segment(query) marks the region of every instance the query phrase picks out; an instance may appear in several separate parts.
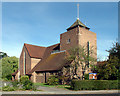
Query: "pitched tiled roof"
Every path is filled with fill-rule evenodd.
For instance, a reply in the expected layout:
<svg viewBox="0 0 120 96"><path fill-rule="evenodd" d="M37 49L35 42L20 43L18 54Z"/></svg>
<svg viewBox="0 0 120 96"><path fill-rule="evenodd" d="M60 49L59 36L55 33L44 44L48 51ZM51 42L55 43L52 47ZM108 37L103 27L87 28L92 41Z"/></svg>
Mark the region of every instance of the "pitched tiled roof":
<svg viewBox="0 0 120 96"><path fill-rule="evenodd" d="M50 71L59 70L64 66L64 62L65 52L62 52L58 53L54 53L52 54L46 59L41 62L38 63L39 66L37 67L35 71Z"/></svg>
<svg viewBox="0 0 120 96"><path fill-rule="evenodd" d="M30 56L30 57L37 58L42 58L46 49L46 47L43 47L34 45L26 44L27 43L24 44Z"/></svg>
<svg viewBox="0 0 120 96"><path fill-rule="evenodd" d="M52 71L61 69L65 63L64 61L65 53L66 52L60 52L51 54L51 53L53 50L54 49L59 46L59 43L48 47L47 47L42 60L27 74L29 74L33 73L35 71Z"/></svg>
<svg viewBox="0 0 120 96"><path fill-rule="evenodd" d="M46 58L50 55L53 50L59 46L60 46L60 43L56 44L55 44L51 46L48 46L45 51L44 54L43 58L45 59Z"/></svg>
<svg viewBox="0 0 120 96"><path fill-rule="evenodd" d="M84 27L88 29L90 29L82 23L78 18L67 30L69 30L78 26L78 25L82 27Z"/></svg>

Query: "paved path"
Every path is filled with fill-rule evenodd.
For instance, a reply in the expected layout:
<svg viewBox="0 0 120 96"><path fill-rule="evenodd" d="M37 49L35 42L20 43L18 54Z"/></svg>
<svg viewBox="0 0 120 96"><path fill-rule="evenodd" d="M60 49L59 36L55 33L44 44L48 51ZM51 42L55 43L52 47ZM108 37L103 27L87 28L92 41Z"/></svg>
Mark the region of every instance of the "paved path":
<svg viewBox="0 0 120 96"><path fill-rule="evenodd" d="M66 92L70 92L72 91L64 88L51 87L48 87L40 86L36 89L45 91L50 92L63 92L61 93Z"/></svg>
<svg viewBox="0 0 120 96"><path fill-rule="evenodd" d="M49 91L15 91L5 92L5 91L1 93L4 94L111 94L116 93L117 95L118 91L119 90L106 90L92 91L73 91L63 90L65 91L61 90L54 90L50 91L52 89L48 89Z"/></svg>

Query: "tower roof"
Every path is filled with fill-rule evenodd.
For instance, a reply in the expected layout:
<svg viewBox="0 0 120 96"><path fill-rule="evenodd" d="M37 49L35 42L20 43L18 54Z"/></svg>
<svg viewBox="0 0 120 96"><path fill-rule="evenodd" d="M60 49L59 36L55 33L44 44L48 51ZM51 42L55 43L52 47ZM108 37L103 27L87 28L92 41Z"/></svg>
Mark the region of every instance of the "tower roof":
<svg viewBox="0 0 120 96"><path fill-rule="evenodd" d="M67 31L74 28L79 26L82 27L86 28L87 29L91 29L89 28L80 21L78 17L77 19L67 30Z"/></svg>

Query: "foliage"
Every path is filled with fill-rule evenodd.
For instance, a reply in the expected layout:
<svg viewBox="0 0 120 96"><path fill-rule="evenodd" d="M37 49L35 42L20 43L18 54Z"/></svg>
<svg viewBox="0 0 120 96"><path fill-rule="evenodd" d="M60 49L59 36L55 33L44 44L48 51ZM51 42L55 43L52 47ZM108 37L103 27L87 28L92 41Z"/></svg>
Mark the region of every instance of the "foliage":
<svg viewBox="0 0 120 96"><path fill-rule="evenodd" d="M2 58L2 78L8 78L6 79L11 80L11 76L12 78L11 74L15 72L18 68L18 58L14 57L4 57L6 58Z"/></svg>
<svg viewBox="0 0 120 96"><path fill-rule="evenodd" d="M60 84L69 84L71 80L69 77L70 76L60 75L62 76L58 76Z"/></svg>
<svg viewBox="0 0 120 96"><path fill-rule="evenodd" d="M17 90L13 87L11 87L8 85L1 88L3 89L1 90L6 91L14 91Z"/></svg>
<svg viewBox="0 0 120 96"><path fill-rule="evenodd" d="M109 55L109 57L107 61L105 61L102 63L95 66L93 66L97 68L93 68L93 71L97 73L98 77L98 79L105 80L117 80L119 76L118 73L119 75L118 71L119 73L120 61L119 55L120 47L118 44L119 43L113 44L113 46L109 51L108 49Z"/></svg>
<svg viewBox="0 0 120 96"><path fill-rule="evenodd" d="M30 90L31 89L36 90L36 87L34 86L32 81L30 81L28 76L26 75L22 76L20 78L20 83L22 84L22 88L26 90Z"/></svg>
<svg viewBox="0 0 120 96"><path fill-rule="evenodd" d="M28 90L32 89L33 88L33 84L32 81L29 80L25 80L23 83L23 87L22 85L23 89Z"/></svg>
<svg viewBox="0 0 120 96"><path fill-rule="evenodd" d="M22 84L27 80L29 80L29 77L26 75L22 76L20 78L20 83Z"/></svg>
<svg viewBox="0 0 120 96"><path fill-rule="evenodd" d="M119 46L118 42L114 42L116 43L113 43L113 45L111 49L106 51L109 52L109 58L111 56L115 56L119 57L120 55L119 56L120 52L120 44Z"/></svg>
<svg viewBox="0 0 120 96"><path fill-rule="evenodd" d="M67 55L66 60L66 62L71 62L73 63L68 65L69 67L67 68L71 69L71 72L73 76L72 77L72 78L76 77L75 78L77 77L78 80L79 78L83 80L85 76L84 76L86 71L90 66L90 65L94 64L95 60L93 57L93 53L94 55L92 48L89 48L92 50L87 50L89 49L83 46L79 46L79 47L72 48L68 51L69 55ZM79 69L77 68L81 67L82 69L82 74L81 72L82 76L81 78L78 74L77 74Z"/></svg>
<svg viewBox="0 0 120 96"><path fill-rule="evenodd" d="M32 85L32 89L33 91L37 91L37 86L33 85ZM40 90L39 89L39 91L40 91Z"/></svg>
<svg viewBox="0 0 120 96"><path fill-rule="evenodd" d="M105 90L110 89L108 90L113 89L118 89L118 81L116 80L73 80L71 83L71 88L74 90Z"/></svg>
<svg viewBox="0 0 120 96"><path fill-rule="evenodd" d="M0 53L0 59L1 59L8 56L7 53L1 52Z"/></svg>
<svg viewBox="0 0 120 96"><path fill-rule="evenodd" d="M85 80L89 80L89 74L85 74Z"/></svg>
<svg viewBox="0 0 120 96"><path fill-rule="evenodd" d="M19 82L16 80L12 82L13 87L18 88L19 86Z"/></svg>
<svg viewBox="0 0 120 96"><path fill-rule="evenodd" d="M12 75L11 74L7 74L9 75L6 75L6 79L4 80L11 80L12 79Z"/></svg>
<svg viewBox="0 0 120 96"><path fill-rule="evenodd" d="M37 86L32 84L34 83L33 82L29 80L28 76L21 76L20 81L16 81L18 80L11 82L13 87L11 87L8 85L3 87L3 91L9 91L22 90L31 90L36 91L37 90ZM22 88L22 89L19 88L23 87Z"/></svg>
<svg viewBox="0 0 120 96"><path fill-rule="evenodd" d="M59 79L55 76L51 76L50 78L49 76L47 83L50 85L58 85L59 83Z"/></svg>

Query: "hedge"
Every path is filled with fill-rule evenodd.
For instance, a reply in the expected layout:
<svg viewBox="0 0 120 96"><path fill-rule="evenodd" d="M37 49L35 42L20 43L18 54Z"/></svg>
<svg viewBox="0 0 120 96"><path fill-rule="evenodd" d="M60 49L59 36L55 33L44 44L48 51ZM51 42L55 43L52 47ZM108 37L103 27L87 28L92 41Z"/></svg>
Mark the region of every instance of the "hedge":
<svg viewBox="0 0 120 96"><path fill-rule="evenodd" d="M105 90L110 89L108 90L113 89L118 89L118 81L116 80L72 80L71 83L71 88L74 90Z"/></svg>

